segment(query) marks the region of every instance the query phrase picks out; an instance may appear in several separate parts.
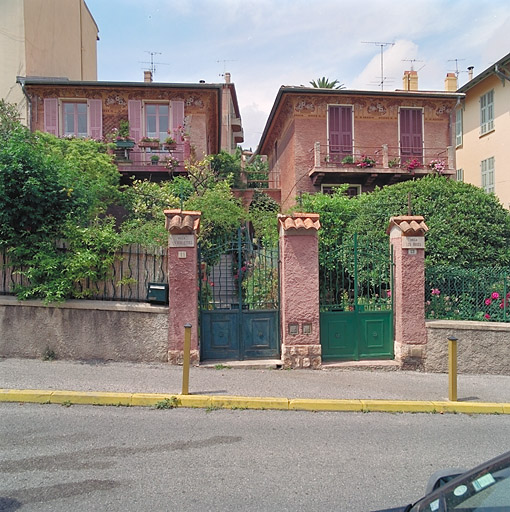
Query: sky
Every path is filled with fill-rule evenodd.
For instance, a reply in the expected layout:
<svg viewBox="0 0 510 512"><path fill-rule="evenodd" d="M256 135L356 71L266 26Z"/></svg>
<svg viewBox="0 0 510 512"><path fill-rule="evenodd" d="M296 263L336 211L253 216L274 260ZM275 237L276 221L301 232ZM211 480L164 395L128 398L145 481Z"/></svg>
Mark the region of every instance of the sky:
<svg viewBox="0 0 510 512"><path fill-rule="evenodd" d="M459 87L468 81L467 66L474 66L474 76L510 52L510 1L504 0L85 0L99 28L98 55L98 80L119 81L143 81L143 71L150 68L151 56L155 64L154 82L174 83L224 82L224 72L230 72L236 89L245 136L244 149L256 149L279 88L283 85L308 86L311 80L326 77L354 90L381 90L381 76L385 90L401 89L404 70L418 70L420 90L443 90L446 72L458 72ZM381 49L384 70L381 75Z"/></svg>

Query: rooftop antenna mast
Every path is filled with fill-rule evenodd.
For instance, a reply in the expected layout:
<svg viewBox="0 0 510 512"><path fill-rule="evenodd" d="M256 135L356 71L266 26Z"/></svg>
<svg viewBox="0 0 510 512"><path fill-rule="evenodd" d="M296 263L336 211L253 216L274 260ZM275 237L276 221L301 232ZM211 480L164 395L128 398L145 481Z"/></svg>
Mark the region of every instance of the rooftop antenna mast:
<svg viewBox="0 0 510 512"><path fill-rule="evenodd" d="M157 62L154 61L154 56L157 55L161 55L161 52L147 51L144 52L150 54L150 62L141 62L144 64L150 64L149 71L151 71L152 75L155 75L156 71L156 64L159 65L168 65L167 63L163 63Z"/></svg>
<svg viewBox="0 0 510 512"><path fill-rule="evenodd" d="M458 65L458 62L466 60L464 59L449 59L448 62L455 62L455 73L458 80L458 78L460 73Z"/></svg>
<svg viewBox="0 0 510 512"><path fill-rule="evenodd" d="M423 61L416 59L402 59L403 62L411 62L411 71L414 71L414 62L423 62Z"/></svg>
<svg viewBox="0 0 510 512"><path fill-rule="evenodd" d="M238 61L234 59L228 60L228 59L226 60L218 60L215 62L219 63L223 63L223 73L221 73L217 76L221 76L224 77L226 72L226 63L229 62L234 62Z"/></svg>
<svg viewBox="0 0 510 512"><path fill-rule="evenodd" d="M396 44L393 42L370 42L362 41L363 44L371 44L375 45L380 46L381 71L381 77L380 82L381 90L384 90L384 82L386 78L384 76L384 66L383 55L384 47L389 46L393 46Z"/></svg>

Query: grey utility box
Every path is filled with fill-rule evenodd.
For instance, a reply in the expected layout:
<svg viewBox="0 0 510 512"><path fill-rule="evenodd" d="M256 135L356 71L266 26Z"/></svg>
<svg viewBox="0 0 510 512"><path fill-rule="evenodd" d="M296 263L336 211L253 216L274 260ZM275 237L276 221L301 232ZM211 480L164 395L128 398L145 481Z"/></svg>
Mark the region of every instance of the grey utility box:
<svg viewBox="0 0 510 512"><path fill-rule="evenodd" d="M148 283L147 302L154 304L168 304L169 300L169 289L168 284L164 283Z"/></svg>

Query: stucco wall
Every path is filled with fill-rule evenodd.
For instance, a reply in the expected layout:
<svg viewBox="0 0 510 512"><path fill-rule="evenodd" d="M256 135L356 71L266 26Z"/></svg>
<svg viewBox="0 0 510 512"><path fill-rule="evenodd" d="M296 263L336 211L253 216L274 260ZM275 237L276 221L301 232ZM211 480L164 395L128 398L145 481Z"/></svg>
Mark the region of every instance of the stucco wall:
<svg viewBox="0 0 510 512"><path fill-rule="evenodd" d="M46 306L40 301L30 301L20 302L12 297L0 297L0 357L41 358L47 349L54 351L58 359L145 362L166 362L168 358L168 306L152 306L148 304L98 301L69 301L58 306Z"/></svg>
<svg viewBox="0 0 510 512"><path fill-rule="evenodd" d="M458 340L458 373L481 373L510 375L510 324L506 323L465 321L434 320L426 322L427 332L427 353L425 361L425 371L434 372L448 372L448 336L454 335Z"/></svg>

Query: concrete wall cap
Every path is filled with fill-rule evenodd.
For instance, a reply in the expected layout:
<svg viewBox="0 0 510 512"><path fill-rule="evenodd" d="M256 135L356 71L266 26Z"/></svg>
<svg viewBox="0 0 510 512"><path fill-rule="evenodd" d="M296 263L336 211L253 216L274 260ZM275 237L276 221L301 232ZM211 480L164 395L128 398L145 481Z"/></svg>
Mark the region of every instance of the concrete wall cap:
<svg viewBox="0 0 510 512"><path fill-rule="evenodd" d="M298 230L319 230L320 228L319 214L309 213L295 213L291 215L278 214L278 220L280 225L285 231L293 229Z"/></svg>
<svg viewBox="0 0 510 512"><path fill-rule="evenodd" d="M390 218L389 226L386 231L387 234L390 234L390 232L393 227L398 227L402 232L403 236L423 236L429 229L424 221L424 217L420 216L396 216Z"/></svg>
<svg viewBox="0 0 510 512"><path fill-rule="evenodd" d="M165 224L165 228L173 234L190 234L194 232L199 233L201 212L197 211L183 211L179 209L174 209L172 210L164 210L166 218Z"/></svg>

